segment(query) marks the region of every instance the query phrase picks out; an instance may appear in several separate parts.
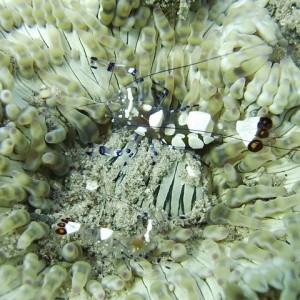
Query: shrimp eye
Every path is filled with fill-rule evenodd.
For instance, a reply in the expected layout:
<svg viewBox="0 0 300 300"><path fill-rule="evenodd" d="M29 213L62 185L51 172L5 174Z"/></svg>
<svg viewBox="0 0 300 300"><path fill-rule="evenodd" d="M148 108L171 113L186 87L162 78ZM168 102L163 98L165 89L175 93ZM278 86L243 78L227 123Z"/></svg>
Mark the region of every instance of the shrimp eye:
<svg viewBox="0 0 300 300"><path fill-rule="evenodd" d="M260 151L263 147L263 143L259 140L252 140L248 145L248 150L252 152L256 152Z"/></svg>
<svg viewBox="0 0 300 300"><path fill-rule="evenodd" d="M61 223L57 223L57 226L60 227L65 227L65 223L63 222L59 222Z"/></svg>
<svg viewBox="0 0 300 300"><path fill-rule="evenodd" d="M259 129L256 134L257 137L262 138L267 138L269 136L269 132L265 129Z"/></svg>
<svg viewBox="0 0 300 300"><path fill-rule="evenodd" d="M261 117L257 125L258 128L261 129L270 130L272 127L272 120L270 118L266 117Z"/></svg>
<svg viewBox="0 0 300 300"><path fill-rule="evenodd" d="M56 233L60 235L64 235L68 233L67 232L65 228L57 228L55 231Z"/></svg>

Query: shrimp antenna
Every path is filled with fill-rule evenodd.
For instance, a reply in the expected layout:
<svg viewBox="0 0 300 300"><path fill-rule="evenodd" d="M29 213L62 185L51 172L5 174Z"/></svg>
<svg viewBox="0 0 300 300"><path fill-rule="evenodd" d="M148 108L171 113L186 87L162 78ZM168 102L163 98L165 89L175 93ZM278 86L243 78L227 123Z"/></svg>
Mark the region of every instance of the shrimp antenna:
<svg viewBox="0 0 300 300"><path fill-rule="evenodd" d="M228 53L215 56L211 57L192 63L180 66L174 67L159 71L153 73L138 77L134 80L129 83L128 85L129 85L135 82L140 82L144 80L142 79L155 75L176 70L189 67L203 63L216 59L217 59L231 55L237 53L235 52L230 52L232 53ZM266 42L262 42L262 43L247 47L238 51L242 52L255 48L259 46L262 46L266 44ZM278 42L279 41L278 39L274 39L274 40L268 42L268 44L270 44L277 41Z"/></svg>

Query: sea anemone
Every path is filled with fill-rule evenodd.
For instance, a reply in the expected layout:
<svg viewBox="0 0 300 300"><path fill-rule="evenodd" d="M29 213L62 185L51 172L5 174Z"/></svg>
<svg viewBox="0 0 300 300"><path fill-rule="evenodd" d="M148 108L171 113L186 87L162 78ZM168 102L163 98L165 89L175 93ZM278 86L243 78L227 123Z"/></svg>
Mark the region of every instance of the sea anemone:
<svg viewBox="0 0 300 300"><path fill-rule="evenodd" d="M298 299L300 292L299 264L300 223L299 154L300 138L299 89L300 71L289 55L288 43L266 9L267 1L259 0L174 2L172 6L155 1L119 0L64 1L60 0L13 0L0 2L0 116L2 124L0 131L0 246L0 299L182 299Z"/></svg>

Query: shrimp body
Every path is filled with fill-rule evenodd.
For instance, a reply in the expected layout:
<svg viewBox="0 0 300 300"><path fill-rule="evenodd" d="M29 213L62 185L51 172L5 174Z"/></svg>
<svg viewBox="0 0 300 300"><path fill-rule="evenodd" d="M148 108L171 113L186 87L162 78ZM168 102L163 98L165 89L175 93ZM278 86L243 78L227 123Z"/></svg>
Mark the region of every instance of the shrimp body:
<svg viewBox="0 0 300 300"><path fill-rule="evenodd" d="M111 102L108 105L113 114L113 123L120 124L133 128L137 134L153 139L158 139L165 143L181 149L188 147L192 149L201 149L207 144L213 141L211 134L214 124L210 114L197 110L192 110L196 107L186 107L182 109L173 111L168 111L164 106L159 103L153 106L148 105L143 103L138 100L138 96L139 88L133 87L125 89L125 92L120 91L118 98L119 103Z"/></svg>

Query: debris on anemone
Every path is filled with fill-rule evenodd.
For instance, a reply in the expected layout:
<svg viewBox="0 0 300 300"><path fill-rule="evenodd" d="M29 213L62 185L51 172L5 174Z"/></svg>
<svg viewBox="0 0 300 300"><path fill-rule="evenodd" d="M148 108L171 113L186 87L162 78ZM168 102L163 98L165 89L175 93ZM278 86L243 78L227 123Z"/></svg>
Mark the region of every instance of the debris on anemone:
<svg viewBox="0 0 300 300"><path fill-rule="evenodd" d="M288 44L265 7L268 1L260 0L195 1L184 18L167 19L164 8L137 0L92 0L88 1L34 0L13 0L0 2L0 170L0 229L1 243L0 264L1 299L206 299L298 299L300 292L299 263L300 195L299 180L300 112L299 69L288 55L281 55ZM110 158L96 154L97 144L105 144L103 154L118 153ZM141 139L143 134L151 140Z"/></svg>

